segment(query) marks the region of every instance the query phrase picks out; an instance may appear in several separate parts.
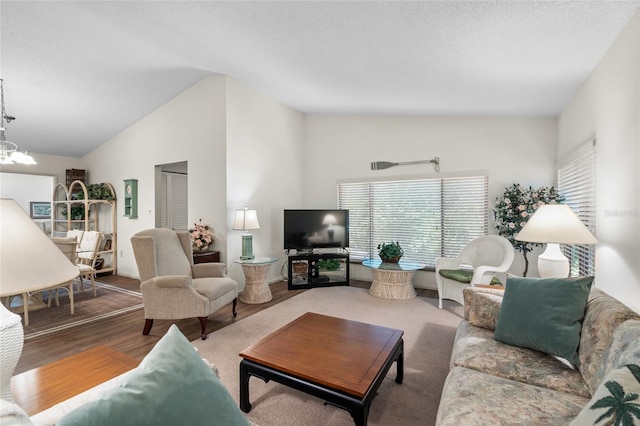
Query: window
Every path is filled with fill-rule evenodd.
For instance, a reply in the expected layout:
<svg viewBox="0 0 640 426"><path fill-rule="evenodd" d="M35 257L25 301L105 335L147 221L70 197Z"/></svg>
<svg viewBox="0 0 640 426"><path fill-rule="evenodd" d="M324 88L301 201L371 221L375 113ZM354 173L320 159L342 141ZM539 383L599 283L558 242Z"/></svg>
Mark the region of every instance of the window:
<svg viewBox="0 0 640 426"><path fill-rule="evenodd" d="M442 256L456 256L470 240L488 234L488 175L458 177L405 179L378 181L344 181L338 183L338 208L349 210L349 232L351 257L356 258L377 258L377 245L382 242L399 241L405 252L403 259L422 263L434 268L436 258Z"/></svg>
<svg viewBox="0 0 640 426"><path fill-rule="evenodd" d="M565 203L569 205L590 231L595 235L596 213L596 140L594 139L581 146L575 151L560 162L558 173L558 190L565 198ZM595 245L562 245L562 250L570 262L570 276L589 276L595 274Z"/></svg>

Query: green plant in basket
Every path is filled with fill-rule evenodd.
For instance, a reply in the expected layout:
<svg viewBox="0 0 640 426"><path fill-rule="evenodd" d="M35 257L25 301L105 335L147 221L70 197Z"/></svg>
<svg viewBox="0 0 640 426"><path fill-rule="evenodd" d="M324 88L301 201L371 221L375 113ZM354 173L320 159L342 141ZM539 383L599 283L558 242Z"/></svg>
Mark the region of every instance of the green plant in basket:
<svg viewBox="0 0 640 426"><path fill-rule="evenodd" d="M390 262L394 263L399 261L402 256L403 256L404 252L399 243L400 242L389 242L387 243L382 243L377 246L379 256L383 262Z"/></svg>

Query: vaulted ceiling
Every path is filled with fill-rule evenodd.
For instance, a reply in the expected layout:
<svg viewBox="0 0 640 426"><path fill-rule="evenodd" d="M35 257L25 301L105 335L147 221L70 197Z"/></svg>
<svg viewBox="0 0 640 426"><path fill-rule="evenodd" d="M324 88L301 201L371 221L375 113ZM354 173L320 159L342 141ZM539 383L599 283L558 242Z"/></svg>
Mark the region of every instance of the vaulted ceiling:
<svg viewBox="0 0 640 426"><path fill-rule="evenodd" d="M6 112L18 118L6 126L7 138L30 152L81 157L198 81L214 73L228 75L304 113L330 113L421 114L445 116L556 117L640 6L640 1L212 1L71 1L40 2L1 0L0 74L5 81Z"/></svg>

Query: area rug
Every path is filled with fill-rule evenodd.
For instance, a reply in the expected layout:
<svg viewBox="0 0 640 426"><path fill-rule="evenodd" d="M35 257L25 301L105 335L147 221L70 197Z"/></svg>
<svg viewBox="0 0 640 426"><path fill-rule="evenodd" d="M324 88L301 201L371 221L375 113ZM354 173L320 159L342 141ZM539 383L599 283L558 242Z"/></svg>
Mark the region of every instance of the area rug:
<svg viewBox="0 0 640 426"><path fill-rule="evenodd" d="M390 369L371 406L368 425L434 425L443 384L449 369L449 361L456 329L462 318L463 307L453 302L445 301L443 311L437 308L437 300L422 297L401 301L384 300L369 295L366 289L351 287L330 287L312 289L213 333L205 341L197 340L193 342L202 357L217 365L221 378L237 402L239 398L239 352L253 343L306 312L312 312L404 330L405 360L404 383L395 383L396 370L395 365ZM354 425L349 412L326 404L322 400L273 382L266 383L252 376L250 380L250 401L253 407L246 417L261 426L306 425Z"/></svg>
<svg viewBox="0 0 640 426"><path fill-rule="evenodd" d="M24 327L25 341L107 318L117 316L134 310L143 309L141 293L103 283L96 282L97 297L93 296L91 285L87 282L85 292L79 291L74 292L74 315L70 315L69 299L65 290L61 290L59 298L60 306L56 306L54 300L51 307L29 312L29 326Z"/></svg>

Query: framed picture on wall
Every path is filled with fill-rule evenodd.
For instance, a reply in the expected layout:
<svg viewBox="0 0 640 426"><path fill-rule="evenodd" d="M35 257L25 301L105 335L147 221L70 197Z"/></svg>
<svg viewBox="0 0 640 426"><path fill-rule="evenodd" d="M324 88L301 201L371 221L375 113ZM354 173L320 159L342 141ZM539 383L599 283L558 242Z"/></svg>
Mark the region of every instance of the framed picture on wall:
<svg viewBox="0 0 640 426"><path fill-rule="evenodd" d="M30 215L32 219L51 219L51 202L30 202Z"/></svg>

